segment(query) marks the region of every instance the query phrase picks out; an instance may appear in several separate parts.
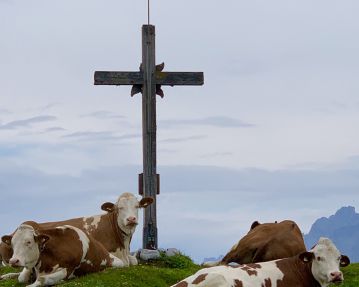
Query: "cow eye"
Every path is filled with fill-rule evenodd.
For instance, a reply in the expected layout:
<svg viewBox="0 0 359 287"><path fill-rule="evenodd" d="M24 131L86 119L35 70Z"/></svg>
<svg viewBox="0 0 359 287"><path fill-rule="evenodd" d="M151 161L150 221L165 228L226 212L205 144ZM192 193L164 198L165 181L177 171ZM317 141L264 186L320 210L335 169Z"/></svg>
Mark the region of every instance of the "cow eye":
<svg viewBox="0 0 359 287"><path fill-rule="evenodd" d="M31 241L26 241L26 245L29 246L31 245Z"/></svg>
<svg viewBox="0 0 359 287"><path fill-rule="evenodd" d="M317 258L317 261L321 261L322 259L319 255Z"/></svg>

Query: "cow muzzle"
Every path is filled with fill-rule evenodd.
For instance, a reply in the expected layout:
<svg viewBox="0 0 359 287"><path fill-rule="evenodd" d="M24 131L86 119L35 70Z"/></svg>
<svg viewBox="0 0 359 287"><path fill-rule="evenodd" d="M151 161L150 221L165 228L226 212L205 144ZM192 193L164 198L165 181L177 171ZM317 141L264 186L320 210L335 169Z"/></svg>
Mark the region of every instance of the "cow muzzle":
<svg viewBox="0 0 359 287"><path fill-rule="evenodd" d="M136 217L128 217L126 220L126 226L136 226L138 224L137 219Z"/></svg>
<svg viewBox="0 0 359 287"><path fill-rule="evenodd" d="M343 276L342 272L338 271L336 272L334 272L330 273L330 278L331 278L330 282L333 283L341 283L343 280Z"/></svg>
<svg viewBox="0 0 359 287"><path fill-rule="evenodd" d="M9 261L9 265L12 267L19 267L21 266L20 261L19 259L15 258L11 258Z"/></svg>

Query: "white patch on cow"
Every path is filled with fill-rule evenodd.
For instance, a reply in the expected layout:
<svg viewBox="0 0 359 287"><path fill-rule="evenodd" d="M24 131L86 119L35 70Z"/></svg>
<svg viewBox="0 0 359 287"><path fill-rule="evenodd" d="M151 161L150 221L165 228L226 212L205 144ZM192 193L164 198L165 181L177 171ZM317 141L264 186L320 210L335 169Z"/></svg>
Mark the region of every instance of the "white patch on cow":
<svg viewBox="0 0 359 287"><path fill-rule="evenodd" d="M118 258L122 260L125 267L129 266L130 265L129 254L130 254L129 249L129 240L126 236L125 239L125 248L123 249L119 248L114 252L111 254ZM126 241L128 242L126 245Z"/></svg>
<svg viewBox="0 0 359 287"><path fill-rule="evenodd" d="M263 287L266 279L270 278L271 282L271 287L277 287L277 281L283 279L284 275L277 267L275 261L260 263L261 268L253 268L249 270L257 273L250 275L247 271L240 268L236 268L225 266L218 266L199 270L197 273L183 280L191 286L204 286L208 287L221 286L233 286L235 281L236 280L240 280L244 287ZM197 285L191 284L198 276L203 274L208 274L203 282Z"/></svg>
<svg viewBox="0 0 359 287"><path fill-rule="evenodd" d="M13 236L11 242L13 250L13 254L11 259L9 261L11 264L11 261L18 261L18 266L22 266L26 267L30 269L34 267L39 258L40 254L37 242L35 242L35 236L37 235L33 227L29 225L23 224L18 227Z"/></svg>
<svg viewBox="0 0 359 287"><path fill-rule="evenodd" d="M109 254L111 261L112 261L111 264L112 267L123 267L125 266L123 261L115 256L111 254Z"/></svg>
<svg viewBox="0 0 359 287"><path fill-rule="evenodd" d="M0 280L4 280L17 278L18 277L20 273L6 273L8 274L4 274L0 276Z"/></svg>
<svg viewBox="0 0 359 287"><path fill-rule="evenodd" d="M86 260L85 263L89 265L93 266L93 264L90 260Z"/></svg>
<svg viewBox="0 0 359 287"><path fill-rule="evenodd" d="M68 228L65 226L59 226L55 228L61 230L65 230Z"/></svg>
<svg viewBox="0 0 359 287"><path fill-rule="evenodd" d="M107 266L107 260L105 259L101 261L100 266Z"/></svg>
<svg viewBox="0 0 359 287"><path fill-rule="evenodd" d="M34 287L48 285L54 285L65 279L67 275L67 271L66 268L58 268L54 273L43 275L39 275L36 280L33 284L26 286L29 287Z"/></svg>
<svg viewBox="0 0 359 287"><path fill-rule="evenodd" d="M90 241L87 235L80 229L76 227L69 225L65 225L65 227L73 230L77 233L82 244L82 252L81 263L85 261L84 260L86 256L89 249L89 245Z"/></svg>
<svg viewBox="0 0 359 287"><path fill-rule="evenodd" d="M315 257L312 262L312 273L314 277L323 287L328 286L332 278L331 273L342 274L339 268L341 255L339 251L330 239L326 238L320 238L317 244L313 248L310 252L314 253Z"/></svg>
<svg viewBox="0 0 359 287"><path fill-rule="evenodd" d="M18 277L19 284L20 283L25 283L29 282L31 274L31 270L25 267L21 272Z"/></svg>
<svg viewBox="0 0 359 287"><path fill-rule="evenodd" d="M138 261L136 257L131 255L128 255L129 263L130 266L134 266L138 265Z"/></svg>
<svg viewBox="0 0 359 287"><path fill-rule="evenodd" d="M116 203L116 205L118 209L118 216L117 220L120 228L124 231L130 236L133 234L136 228L136 224L134 225L128 225L128 219L131 218L135 218L136 223L138 219L139 203L138 199L131 193L123 193L118 199Z"/></svg>
<svg viewBox="0 0 359 287"><path fill-rule="evenodd" d="M84 229L88 232L92 232L90 231L94 230L98 228L98 225L101 219L101 215L97 215L89 217L84 217L83 219L84 225Z"/></svg>

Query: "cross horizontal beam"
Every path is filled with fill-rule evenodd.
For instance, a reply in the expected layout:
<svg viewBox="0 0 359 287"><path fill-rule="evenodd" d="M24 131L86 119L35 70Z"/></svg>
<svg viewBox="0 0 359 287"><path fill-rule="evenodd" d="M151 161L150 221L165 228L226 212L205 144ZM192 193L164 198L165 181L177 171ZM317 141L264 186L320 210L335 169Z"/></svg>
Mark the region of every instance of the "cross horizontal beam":
<svg viewBox="0 0 359 287"><path fill-rule="evenodd" d="M143 72L130 72L126 71L120 72L96 71L94 77L94 85L142 85L144 82ZM204 79L203 72L171 72L155 71L155 80L156 84L161 85L167 85L171 86L180 85L204 85Z"/></svg>

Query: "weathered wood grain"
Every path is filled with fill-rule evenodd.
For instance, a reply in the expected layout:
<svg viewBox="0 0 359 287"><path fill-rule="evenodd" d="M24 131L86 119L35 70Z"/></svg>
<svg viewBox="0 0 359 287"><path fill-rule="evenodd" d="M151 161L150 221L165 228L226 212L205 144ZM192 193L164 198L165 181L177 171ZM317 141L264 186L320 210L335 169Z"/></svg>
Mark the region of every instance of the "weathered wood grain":
<svg viewBox="0 0 359 287"><path fill-rule="evenodd" d="M112 71L114 72L108 71L96 71L94 77L94 84L97 85L135 85L140 84L142 85L144 81L142 72L132 72L126 71L122 72Z"/></svg>

